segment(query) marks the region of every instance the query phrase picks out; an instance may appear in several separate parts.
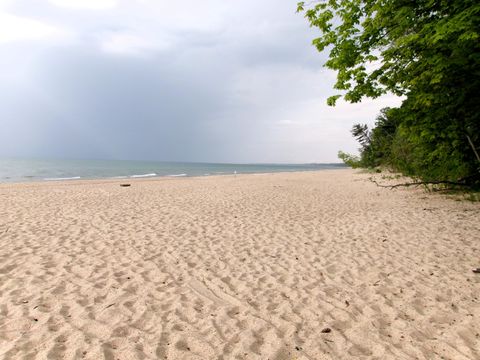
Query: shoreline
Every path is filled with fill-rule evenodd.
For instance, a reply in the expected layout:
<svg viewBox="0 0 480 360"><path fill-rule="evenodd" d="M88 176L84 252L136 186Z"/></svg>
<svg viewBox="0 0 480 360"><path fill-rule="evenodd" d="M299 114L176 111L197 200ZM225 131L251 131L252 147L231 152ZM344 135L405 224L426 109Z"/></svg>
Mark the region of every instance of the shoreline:
<svg viewBox="0 0 480 360"><path fill-rule="evenodd" d="M137 182L142 181L153 181L181 179L208 178L222 177L229 176L234 177L236 176L255 175L284 174L305 173L331 171L354 170L348 167L339 167L337 168L332 168L308 170L277 171L271 172L265 172L233 173L212 174L204 175L188 175L184 176L174 175L160 175L144 177L140 176L115 177L83 178L72 178L57 180L46 179L40 180L10 181L0 182L0 186L11 185L23 185L28 184L32 185L49 184L60 184L64 185L69 184L77 184L90 182L95 183Z"/></svg>
<svg viewBox="0 0 480 360"><path fill-rule="evenodd" d="M306 171L343 168L349 168L344 164L340 163L278 164L239 164L205 163L137 161L76 160L47 160L36 159L26 160L0 159L0 183L9 183L55 181L92 180L115 179L153 178L162 177L183 177L204 176L241 173L260 173Z"/></svg>

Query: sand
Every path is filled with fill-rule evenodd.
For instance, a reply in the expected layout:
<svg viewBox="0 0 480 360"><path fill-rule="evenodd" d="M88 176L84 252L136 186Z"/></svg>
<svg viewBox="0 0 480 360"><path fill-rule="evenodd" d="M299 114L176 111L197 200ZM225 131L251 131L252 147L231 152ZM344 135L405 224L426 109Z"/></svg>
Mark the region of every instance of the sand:
<svg viewBox="0 0 480 360"><path fill-rule="evenodd" d="M416 189L383 189L368 181L369 176L348 169L317 172L227 176L198 178L135 180L130 188L119 187L120 181L86 181L0 185L0 359L395 359L480 359L480 274L474 274L471 268L480 266L480 204L460 202Z"/></svg>

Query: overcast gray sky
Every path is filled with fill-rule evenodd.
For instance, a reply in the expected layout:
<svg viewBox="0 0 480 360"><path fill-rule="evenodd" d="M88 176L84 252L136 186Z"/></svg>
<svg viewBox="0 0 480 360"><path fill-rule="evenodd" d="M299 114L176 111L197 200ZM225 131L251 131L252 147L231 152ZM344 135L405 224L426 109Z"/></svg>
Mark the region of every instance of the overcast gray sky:
<svg viewBox="0 0 480 360"><path fill-rule="evenodd" d="M310 44L316 33L296 11L296 0L203 0L164 1L160 0L0 0L0 156L124 159L223 162L337 162L337 150L355 152L357 147L349 132L353 122L373 123L375 116L382 107L399 104L393 95L352 105L340 102L334 109L325 105L326 98L333 94L332 86L335 74L322 68L326 55L318 53Z"/></svg>

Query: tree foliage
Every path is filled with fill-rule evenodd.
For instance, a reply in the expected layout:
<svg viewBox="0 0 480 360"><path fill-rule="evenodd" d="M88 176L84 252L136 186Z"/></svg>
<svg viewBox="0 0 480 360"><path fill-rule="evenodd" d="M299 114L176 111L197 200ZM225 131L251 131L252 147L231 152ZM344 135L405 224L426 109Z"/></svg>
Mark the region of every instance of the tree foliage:
<svg viewBox="0 0 480 360"><path fill-rule="evenodd" d="M353 168L358 168L363 166L363 165L359 157L341 151L338 152L338 157L347 165Z"/></svg>
<svg viewBox="0 0 480 360"><path fill-rule="evenodd" d="M425 180L439 180L478 179L480 165L467 139L468 135L476 147L480 146L480 2L472 0L324 0L307 4L300 2L297 10L303 12L312 26L319 29L321 36L312 41L319 51L329 51L329 57L326 67L337 71L337 80L334 86L340 93L329 98L328 103L332 106L341 97L350 102L359 102L365 97L375 98L388 92L403 96L405 100L399 108L384 110L377 120L376 127L371 130L367 147L365 141L366 129L360 126L353 129L353 135L360 139L362 160L370 164L387 164L409 175L417 176Z"/></svg>

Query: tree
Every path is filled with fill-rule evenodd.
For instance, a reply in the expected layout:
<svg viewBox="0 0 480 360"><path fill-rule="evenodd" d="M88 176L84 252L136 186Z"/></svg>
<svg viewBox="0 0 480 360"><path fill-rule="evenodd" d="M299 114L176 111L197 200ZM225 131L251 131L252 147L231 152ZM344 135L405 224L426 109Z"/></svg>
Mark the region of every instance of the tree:
<svg viewBox="0 0 480 360"><path fill-rule="evenodd" d="M341 151L338 152L338 157L347 165L353 168L363 167L362 166L361 161L359 157Z"/></svg>
<svg viewBox="0 0 480 360"><path fill-rule="evenodd" d="M389 144L390 162L406 173L426 179L439 179L479 178L479 166L467 137L476 145L480 144L480 2L471 0L421 0L417 1L397 0L324 0L305 5L304 1L298 4L298 11L304 12L311 26L320 29L320 37L312 41L319 51L330 51L326 67L337 71L337 81L333 87L341 92L329 98L328 103L333 106L340 96L350 102L359 102L365 97L375 98L388 92L407 98L394 115L399 122Z"/></svg>

